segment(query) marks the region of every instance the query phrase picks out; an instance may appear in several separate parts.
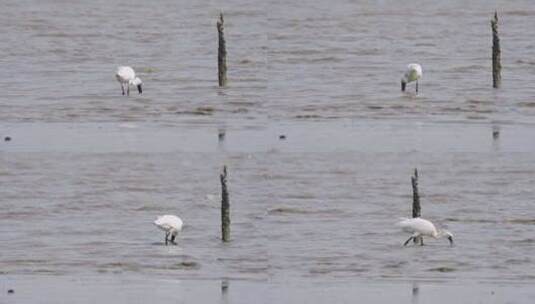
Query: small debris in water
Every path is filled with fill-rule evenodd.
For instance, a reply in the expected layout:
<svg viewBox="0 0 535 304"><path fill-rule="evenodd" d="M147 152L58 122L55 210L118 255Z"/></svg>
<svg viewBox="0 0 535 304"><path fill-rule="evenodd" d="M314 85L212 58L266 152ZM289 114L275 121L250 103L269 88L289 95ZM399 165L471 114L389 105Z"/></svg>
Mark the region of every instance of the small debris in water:
<svg viewBox="0 0 535 304"><path fill-rule="evenodd" d="M218 140L220 141L224 141L226 133L224 129L219 129L218 132Z"/></svg>
<svg viewBox="0 0 535 304"><path fill-rule="evenodd" d="M494 140L498 139L500 134L500 130L498 126L494 126L493 128L492 135Z"/></svg>
<svg viewBox="0 0 535 304"><path fill-rule="evenodd" d="M10 136L6 136L4 139L4 141L9 142L7 141L11 141L11 137Z"/></svg>
<svg viewBox="0 0 535 304"><path fill-rule="evenodd" d="M199 113L205 114L206 115L210 114L216 110L212 107L208 106L200 106L202 107L198 107L195 111Z"/></svg>
<svg viewBox="0 0 535 304"><path fill-rule="evenodd" d="M142 68L141 71L141 72L146 73L153 73L157 71L157 69L156 68L148 67L144 67L146 68Z"/></svg>
<svg viewBox="0 0 535 304"><path fill-rule="evenodd" d="M212 115L215 110L214 108L210 107L199 107L194 110L180 111L175 112L176 114L183 115L202 115L200 116L208 115Z"/></svg>
<svg viewBox="0 0 535 304"><path fill-rule="evenodd" d="M456 269L451 267L439 267L435 268L429 269L429 271L446 272L451 272L456 271Z"/></svg>
<svg viewBox="0 0 535 304"><path fill-rule="evenodd" d="M202 266L198 263L193 261L182 261L171 266L171 269L198 269Z"/></svg>
<svg viewBox="0 0 535 304"><path fill-rule="evenodd" d="M279 135L279 140L285 140L286 139L286 135Z"/></svg>
<svg viewBox="0 0 535 304"><path fill-rule="evenodd" d="M10 289L6 292L9 294L14 294L14 289Z"/></svg>

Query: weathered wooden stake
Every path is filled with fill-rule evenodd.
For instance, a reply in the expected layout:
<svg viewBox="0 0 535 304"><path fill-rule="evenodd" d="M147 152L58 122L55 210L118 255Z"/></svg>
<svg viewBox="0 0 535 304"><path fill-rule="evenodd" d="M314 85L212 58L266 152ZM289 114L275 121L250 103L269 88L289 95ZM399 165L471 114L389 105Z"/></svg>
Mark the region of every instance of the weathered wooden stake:
<svg viewBox="0 0 535 304"><path fill-rule="evenodd" d="M226 54L227 56L224 34L224 28L223 23L224 25L223 13L220 13L220 17L217 23L217 27L219 40L218 47L218 79L220 87L226 86L227 82L227 67Z"/></svg>
<svg viewBox="0 0 535 304"><path fill-rule="evenodd" d="M498 33L498 18L496 10L494 16L491 20L491 24L493 40L492 51L492 64L493 86L495 88L499 88L501 85L501 56L500 43Z"/></svg>
<svg viewBox="0 0 535 304"><path fill-rule="evenodd" d="M418 172L416 168L415 169L414 174L411 178L413 193L412 215L413 218L420 217L421 215L421 210L419 193L418 188ZM422 237L418 237L413 239L415 243L419 243L423 245L423 239Z"/></svg>
<svg viewBox="0 0 535 304"><path fill-rule="evenodd" d="M418 172L416 168L415 169L414 174L411 178L413 193L412 215L413 218L419 217L421 216L421 212L420 199L418 189Z"/></svg>
<svg viewBox="0 0 535 304"><path fill-rule="evenodd" d="M220 174L220 178L222 190L221 212L221 216L222 238L223 242L228 242L230 239L230 209L229 196L227 186L227 169L225 165L222 170L224 171Z"/></svg>

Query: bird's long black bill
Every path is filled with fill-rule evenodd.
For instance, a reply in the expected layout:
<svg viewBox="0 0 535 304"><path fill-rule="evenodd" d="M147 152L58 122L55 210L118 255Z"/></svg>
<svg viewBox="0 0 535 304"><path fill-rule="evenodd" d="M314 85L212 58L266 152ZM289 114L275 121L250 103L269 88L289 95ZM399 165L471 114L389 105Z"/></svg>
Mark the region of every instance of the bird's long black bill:
<svg viewBox="0 0 535 304"><path fill-rule="evenodd" d="M450 241L450 246L453 246L454 242L453 243L453 239L450 235L450 237L448 237L449 243Z"/></svg>
<svg viewBox="0 0 535 304"><path fill-rule="evenodd" d="M406 88L406 83L402 81L401 84L401 91L404 92Z"/></svg>
<svg viewBox="0 0 535 304"><path fill-rule="evenodd" d="M139 94L142 94L142 85L141 84L137 86Z"/></svg>

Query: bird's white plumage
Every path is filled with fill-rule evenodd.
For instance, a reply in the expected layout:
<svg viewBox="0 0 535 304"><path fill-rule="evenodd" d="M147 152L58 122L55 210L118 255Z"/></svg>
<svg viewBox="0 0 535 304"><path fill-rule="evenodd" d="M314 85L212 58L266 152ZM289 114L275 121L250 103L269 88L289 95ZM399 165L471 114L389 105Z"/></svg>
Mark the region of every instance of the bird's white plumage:
<svg viewBox="0 0 535 304"><path fill-rule="evenodd" d="M119 66L117 69L116 73L116 77L119 82L124 83L128 83L136 78L136 76L135 72L132 67L126 66Z"/></svg>
<svg viewBox="0 0 535 304"><path fill-rule="evenodd" d="M121 85L123 96L125 93L125 87L128 95L129 95L129 86L132 85L137 87L140 94L142 93L142 87L141 89L142 82L140 78L135 76L137 75L136 74L133 68L128 66L119 66L116 71L115 75L117 80Z"/></svg>
<svg viewBox="0 0 535 304"><path fill-rule="evenodd" d="M417 93L418 91L418 81L422 76L422 69L420 65L416 63L412 63L407 66L407 67L401 79L401 91L405 91L407 83L414 82L416 83L415 88Z"/></svg>
<svg viewBox="0 0 535 304"><path fill-rule="evenodd" d="M159 216L154 222L155 225L162 230L166 232L174 233L175 234L182 230L183 222L180 218L174 215L162 215L164 216Z"/></svg>
<svg viewBox="0 0 535 304"><path fill-rule="evenodd" d="M178 234L178 232L182 230L183 222L180 218L174 215L164 215L159 217L153 222L157 227L165 232L165 244L166 246L170 240L171 243L176 245L175 239Z"/></svg>
<svg viewBox="0 0 535 304"><path fill-rule="evenodd" d="M441 237L447 237L451 245L453 245L453 235L449 231L442 229L437 229L433 223L423 218L418 217L416 218L405 218L396 224L404 231L412 234L410 238L404 243L404 246L408 244L410 240L424 236L428 236L437 239ZM423 240L422 243L423 246Z"/></svg>
<svg viewBox="0 0 535 304"><path fill-rule="evenodd" d="M409 83L417 80L421 78L423 74L421 65L416 63L412 63L407 66L403 76L403 80L407 83Z"/></svg>
<svg viewBox="0 0 535 304"><path fill-rule="evenodd" d="M422 235L435 237L438 233L436 228L433 223L427 220L418 217L416 218L408 218L404 219L398 223L398 226L402 228L403 231L410 233L417 233Z"/></svg>

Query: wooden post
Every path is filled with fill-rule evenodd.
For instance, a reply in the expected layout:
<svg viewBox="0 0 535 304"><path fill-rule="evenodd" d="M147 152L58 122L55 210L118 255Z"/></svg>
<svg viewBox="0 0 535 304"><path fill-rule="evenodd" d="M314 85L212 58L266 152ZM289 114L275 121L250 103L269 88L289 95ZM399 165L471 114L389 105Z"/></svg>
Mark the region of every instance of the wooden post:
<svg viewBox="0 0 535 304"><path fill-rule="evenodd" d="M500 43L498 33L498 18L496 10L494 16L491 20L492 35L493 39L492 52L492 64L493 86L495 88L499 88L501 85L501 56Z"/></svg>
<svg viewBox="0 0 535 304"><path fill-rule="evenodd" d="M219 40L218 47L218 79L220 87L226 86L227 82L227 76L226 45L224 35L224 31L223 33L224 28L223 23L224 25L223 13L220 13L220 17L217 23L217 27Z"/></svg>
<svg viewBox="0 0 535 304"><path fill-rule="evenodd" d="M414 174L411 178L413 193L412 215L413 218L419 217L421 216L421 212L420 199L418 189L418 172L416 168L415 169Z"/></svg>
<svg viewBox="0 0 535 304"><path fill-rule="evenodd" d="M221 188L222 186L221 216L222 238L223 242L228 242L230 239L230 211L229 196L227 186L227 169L225 165L222 170L224 171L220 174Z"/></svg>
<svg viewBox="0 0 535 304"><path fill-rule="evenodd" d="M420 217L421 215L421 210L419 193L418 188L418 172L416 167L414 173L414 176L411 177L411 181L413 193L412 215L413 218ZM418 237L413 239L415 243L419 243L423 246L423 239L422 237Z"/></svg>

